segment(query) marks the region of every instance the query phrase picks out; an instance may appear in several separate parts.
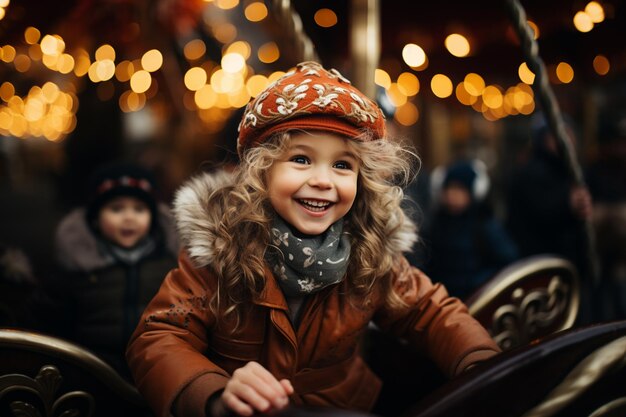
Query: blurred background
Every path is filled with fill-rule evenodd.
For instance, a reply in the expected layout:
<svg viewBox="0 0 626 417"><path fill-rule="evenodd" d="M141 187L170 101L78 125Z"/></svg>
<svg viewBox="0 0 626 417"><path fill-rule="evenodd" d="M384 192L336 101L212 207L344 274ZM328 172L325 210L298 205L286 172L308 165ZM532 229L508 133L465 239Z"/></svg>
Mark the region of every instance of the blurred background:
<svg viewBox="0 0 626 417"><path fill-rule="evenodd" d="M23 249L31 257L37 276L45 276L52 263L51 250L54 226L69 209L83 201L85 181L98 164L121 158L133 160L156 172L164 199L169 202L179 184L199 169L232 160L238 122L244 105L262 89L300 61L315 58L327 67L334 67L377 100L386 113L392 137L413 142L421 155L424 174L463 155L484 161L491 179L490 197L498 217L505 218L508 210L503 198L514 167L525 155L541 106L534 89L535 74L530 71L511 17L503 1L442 1L302 0L298 1L244 0L0 0L0 241ZM531 0L521 2L546 69L548 84L573 131L577 159L585 173L599 167L611 167L597 183L618 184L606 192L601 185L591 190L595 201L623 204L626 185L626 6L623 1ZM427 204L426 186L416 192Z"/></svg>

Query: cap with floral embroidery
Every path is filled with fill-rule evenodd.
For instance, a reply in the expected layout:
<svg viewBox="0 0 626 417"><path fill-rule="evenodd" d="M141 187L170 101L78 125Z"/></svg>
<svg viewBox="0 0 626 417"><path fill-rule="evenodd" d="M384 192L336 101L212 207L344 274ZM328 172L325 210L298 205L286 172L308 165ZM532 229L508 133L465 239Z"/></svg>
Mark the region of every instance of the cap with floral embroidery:
<svg viewBox="0 0 626 417"><path fill-rule="evenodd" d="M335 69L326 70L319 63L310 61L298 64L295 69L290 71L269 86L247 105L242 119L239 125L238 152L241 156L245 149L258 145L274 133L294 129L300 129L326 131L352 137L357 137L365 132L369 133L372 139L383 139L385 135L385 122L383 113L378 106L355 87Z"/></svg>

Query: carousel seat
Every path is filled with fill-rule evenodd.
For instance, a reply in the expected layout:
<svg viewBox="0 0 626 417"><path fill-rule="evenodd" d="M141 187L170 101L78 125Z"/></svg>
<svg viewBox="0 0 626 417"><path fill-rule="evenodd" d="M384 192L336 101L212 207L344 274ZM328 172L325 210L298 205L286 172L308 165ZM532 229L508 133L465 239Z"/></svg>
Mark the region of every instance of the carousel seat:
<svg viewBox="0 0 626 417"><path fill-rule="evenodd" d="M0 329L0 415L9 417L26 416L50 416L97 417L102 416L131 417L145 417L151 415L138 392L132 385L127 382L112 368L96 356L80 346L58 338L34 332L15 329Z"/></svg>
<svg viewBox="0 0 626 417"><path fill-rule="evenodd" d="M568 260L552 255L537 255L517 261L502 270L465 300L470 312L490 333L499 346L504 350L527 344L533 340L572 327L577 315L579 306L579 283L576 268Z"/></svg>
<svg viewBox="0 0 626 417"><path fill-rule="evenodd" d="M405 417L613 417L626 415L626 325L626 321L600 324L562 331L538 340L531 344L507 351L473 368L436 390L402 416Z"/></svg>

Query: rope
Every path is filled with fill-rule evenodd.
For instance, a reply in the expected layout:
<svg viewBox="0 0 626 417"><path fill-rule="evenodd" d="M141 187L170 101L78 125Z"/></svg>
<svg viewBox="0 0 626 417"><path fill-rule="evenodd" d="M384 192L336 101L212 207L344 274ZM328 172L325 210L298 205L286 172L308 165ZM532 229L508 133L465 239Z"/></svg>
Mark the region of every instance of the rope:
<svg viewBox="0 0 626 417"><path fill-rule="evenodd" d="M306 61L320 61L312 41L304 31L302 21L299 14L292 8L290 0L274 0L272 11L274 16L278 22L285 31L284 37L295 41L296 45L297 62Z"/></svg>
<svg viewBox="0 0 626 417"><path fill-rule="evenodd" d="M510 15L511 20L521 43L522 48L528 67L535 75L535 81L532 86L544 111L548 126L556 138L561 150L565 155L568 168L576 184L580 186L585 186L583 174L572 143L568 138L565 128L565 124L558 103L550 86L544 63L539 54L538 44L534 38L534 32L527 22L526 12L518 0L506 0L505 4ZM597 261L594 231L590 220L585 220L585 233L587 240L587 257L592 284L599 284L599 271Z"/></svg>

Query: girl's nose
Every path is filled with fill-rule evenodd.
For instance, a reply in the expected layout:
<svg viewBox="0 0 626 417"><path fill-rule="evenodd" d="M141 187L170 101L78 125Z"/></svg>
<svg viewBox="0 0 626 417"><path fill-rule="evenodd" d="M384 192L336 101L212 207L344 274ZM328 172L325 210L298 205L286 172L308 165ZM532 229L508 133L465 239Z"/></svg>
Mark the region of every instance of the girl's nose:
<svg viewBox="0 0 626 417"><path fill-rule="evenodd" d="M332 183L329 170L324 167L320 167L313 170L312 174L308 182L310 186L320 188L326 189L332 187Z"/></svg>

